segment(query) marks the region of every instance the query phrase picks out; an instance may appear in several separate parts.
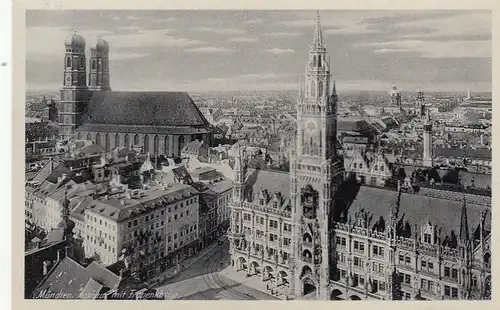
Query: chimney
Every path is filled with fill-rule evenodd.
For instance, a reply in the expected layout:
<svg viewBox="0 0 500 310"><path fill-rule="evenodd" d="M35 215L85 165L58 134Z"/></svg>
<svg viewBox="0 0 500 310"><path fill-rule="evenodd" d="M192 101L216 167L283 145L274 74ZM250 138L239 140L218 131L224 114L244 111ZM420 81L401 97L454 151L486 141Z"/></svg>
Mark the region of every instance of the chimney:
<svg viewBox="0 0 500 310"><path fill-rule="evenodd" d="M106 201L107 200L109 199L109 195L105 195L104 197Z"/></svg>

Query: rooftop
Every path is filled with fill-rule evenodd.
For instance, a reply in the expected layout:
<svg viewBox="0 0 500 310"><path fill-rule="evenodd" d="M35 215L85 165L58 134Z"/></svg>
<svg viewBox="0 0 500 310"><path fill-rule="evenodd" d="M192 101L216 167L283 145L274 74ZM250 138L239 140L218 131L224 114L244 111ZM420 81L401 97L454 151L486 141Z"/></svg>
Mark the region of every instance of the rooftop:
<svg viewBox="0 0 500 310"><path fill-rule="evenodd" d="M148 212L149 209L155 208L157 204L168 203L173 203L179 200L196 195L198 193L195 189L188 185L176 183L172 183L164 187L160 186L156 186L150 189L142 191L137 191L137 195L133 195L129 198L125 197L121 197L121 199L113 198L101 198L97 200L95 205L91 205L89 209L91 212L95 212L105 217L117 222L120 222L136 216L144 212Z"/></svg>
<svg viewBox="0 0 500 310"><path fill-rule="evenodd" d="M209 124L197 107L189 95L185 92L149 92L106 91L95 93L90 100L85 122L93 124L134 125L171 126L208 126Z"/></svg>

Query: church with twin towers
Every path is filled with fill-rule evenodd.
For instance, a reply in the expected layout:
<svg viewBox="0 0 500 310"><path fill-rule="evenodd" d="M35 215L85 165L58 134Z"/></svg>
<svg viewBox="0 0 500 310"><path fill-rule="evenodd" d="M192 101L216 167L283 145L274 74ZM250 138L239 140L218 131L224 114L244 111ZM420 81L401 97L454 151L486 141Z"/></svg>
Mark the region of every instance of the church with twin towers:
<svg viewBox="0 0 500 310"><path fill-rule="evenodd" d="M203 141L202 147L208 149L213 137L213 129L193 101L186 91L111 91L110 58L109 60L110 44L99 36L95 45L90 48L90 58L87 65L86 40L76 32L64 41L64 56L63 83L60 91L61 101L58 120L60 129L59 135L61 140L89 140L100 145L107 151L116 148L132 148L157 156L175 157L180 155L183 147L193 141Z"/></svg>
<svg viewBox="0 0 500 310"><path fill-rule="evenodd" d="M318 12L306 63L304 81L299 90L296 106L297 112L296 144L290 155L290 172L251 168L242 151L237 153L233 169L233 200L228 234L232 269L264 283L271 294L286 299L353 300L434 300L459 299L490 299L491 293L491 198L474 193L430 189L410 178L394 178L389 164L381 152L377 152L369 160L365 153L352 156L369 163L370 174L393 178L395 186L385 186L384 180L371 183L361 182L357 175L361 170L346 165L337 140L337 89L331 78L331 65L322 33ZM432 159L424 158L424 166Z"/></svg>

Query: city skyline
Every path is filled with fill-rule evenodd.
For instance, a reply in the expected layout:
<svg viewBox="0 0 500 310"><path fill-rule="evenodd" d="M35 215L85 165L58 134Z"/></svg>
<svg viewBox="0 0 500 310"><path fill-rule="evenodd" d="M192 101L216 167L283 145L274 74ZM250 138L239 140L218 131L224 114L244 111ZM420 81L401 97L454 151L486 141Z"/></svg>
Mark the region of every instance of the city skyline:
<svg viewBox="0 0 500 310"><path fill-rule="evenodd" d="M294 90L298 88L299 79L304 69L302 60L306 57L314 22L314 11L59 11L28 11L26 17L26 38L27 90L57 90L62 84L62 77L59 72L64 54L64 40L75 31L85 38L87 52L100 35L110 43L111 87L115 90L185 90L187 83L188 91ZM322 11L322 24L325 44L330 52L332 78L336 80L339 90L387 90L394 81L402 91L413 91L420 87L428 91L491 91L491 13L487 11Z"/></svg>

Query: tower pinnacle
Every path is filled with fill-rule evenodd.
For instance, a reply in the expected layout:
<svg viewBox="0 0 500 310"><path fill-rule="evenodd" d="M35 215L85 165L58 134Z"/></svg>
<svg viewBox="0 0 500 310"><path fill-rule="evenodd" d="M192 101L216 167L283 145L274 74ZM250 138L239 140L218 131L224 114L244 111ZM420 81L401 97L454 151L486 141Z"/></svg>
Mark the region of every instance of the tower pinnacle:
<svg viewBox="0 0 500 310"><path fill-rule="evenodd" d="M319 11L317 11L316 15L314 32L313 37L313 46L312 44L313 49L324 48L321 28Z"/></svg>

